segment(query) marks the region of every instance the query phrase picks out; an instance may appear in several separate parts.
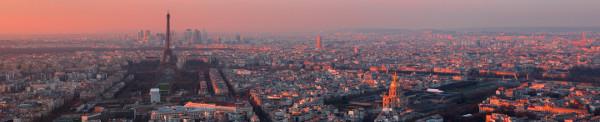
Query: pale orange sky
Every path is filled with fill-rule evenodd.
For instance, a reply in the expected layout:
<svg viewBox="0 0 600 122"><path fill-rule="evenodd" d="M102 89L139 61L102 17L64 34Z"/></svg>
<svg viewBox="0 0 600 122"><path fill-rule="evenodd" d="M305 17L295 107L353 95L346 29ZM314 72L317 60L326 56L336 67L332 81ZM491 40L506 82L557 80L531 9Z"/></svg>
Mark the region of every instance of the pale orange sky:
<svg viewBox="0 0 600 122"><path fill-rule="evenodd" d="M575 26L579 27L592 26L600 26L600 16L598 16L600 1L595 0L451 0L0 0L0 34L46 34L69 33L111 33L134 32L144 29L149 29L153 31L164 31L164 16L167 11L172 12L173 29L182 30L186 28L203 28L211 32L307 32L347 28L397 28L408 29L431 28L437 29L454 28L486 27L557 26Z"/></svg>

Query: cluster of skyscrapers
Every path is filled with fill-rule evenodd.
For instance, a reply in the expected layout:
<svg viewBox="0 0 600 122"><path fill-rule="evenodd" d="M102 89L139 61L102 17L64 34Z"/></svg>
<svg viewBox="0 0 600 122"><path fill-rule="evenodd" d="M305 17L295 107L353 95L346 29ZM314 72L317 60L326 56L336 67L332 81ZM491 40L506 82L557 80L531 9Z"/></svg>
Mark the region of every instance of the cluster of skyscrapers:
<svg viewBox="0 0 600 122"><path fill-rule="evenodd" d="M177 40L177 45L181 45L202 44L206 44L210 43L208 34L205 30L193 29L187 29L180 34L182 35L178 35L175 31L171 31L171 33L172 39ZM137 33L136 41L138 44L155 45L163 45L166 38L166 34L164 33L152 33L152 31L148 30L142 30Z"/></svg>

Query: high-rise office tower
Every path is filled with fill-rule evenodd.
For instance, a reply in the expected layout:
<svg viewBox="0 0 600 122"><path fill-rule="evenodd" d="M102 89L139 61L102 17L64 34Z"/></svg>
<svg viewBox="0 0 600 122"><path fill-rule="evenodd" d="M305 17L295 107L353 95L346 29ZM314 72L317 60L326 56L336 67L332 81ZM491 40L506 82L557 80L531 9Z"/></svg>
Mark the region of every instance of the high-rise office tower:
<svg viewBox="0 0 600 122"><path fill-rule="evenodd" d="M398 78L397 74L395 74L392 76L392 80L389 89L388 94L383 97L383 107L382 105L383 111L392 111L393 109L394 108L399 107L405 101L402 101L401 97L403 97L403 93L402 92L398 93Z"/></svg>
<svg viewBox="0 0 600 122"><path fill-rule="evenodd" d="M193 38L195 39L193 39L195 44L201 44L202 42L202 34L198 29L194 29L193 34Z"/></svg>
<svg viewBox="0 0 600 122"><path fill-rule="evenodd" d="M145 44L152 40L153 38L151 37L153 37L150 32L150 30L140 30L137 35L137 43L144 44Z"/></svg>
<svg viewBox="0 0 600 122"><path fill-rule="evenodd" d="M581 41L583 42L587 42L588 41L586 37L586 32L582 32L581 34L581 38L582 40Z"/></svg>
<svg viewBox="0 0 600 122"><path fill-rule="evenodd" d="M242 38L240 34L236 34L236 40L234 41L241 42L242 40Z"/></svg>
<svg viewBox="0 0 600 122"><path fill-rule="evenodd" d="M140 30L137 34L137 40L135 40L139 43L143 41L144 41L144 30Z"/></svg>
<svg viewBox="0 0 600 122"><path fill-rule="evenodd" d="M321 35L317 35L316 39L315 40L315 48L318 49L322 49L321 39Z"/></svg>
<svg viewBox="0 0 600 122"><path fill-rule="evenodd" d="M171 49L171 33L172 35L170 28L170 15L168 12L166 16L167 21L166 28L165 45L163 51L163 55L161 59L161 64L166 65L173 64L176 62L176 58L173 54L172 50Z"/></svg>

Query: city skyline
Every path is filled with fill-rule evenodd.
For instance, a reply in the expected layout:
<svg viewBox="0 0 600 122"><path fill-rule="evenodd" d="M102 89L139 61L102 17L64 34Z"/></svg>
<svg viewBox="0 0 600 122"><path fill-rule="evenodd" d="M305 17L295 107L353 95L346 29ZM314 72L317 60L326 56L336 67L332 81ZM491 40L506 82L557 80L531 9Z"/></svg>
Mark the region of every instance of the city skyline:
<svg viewBox="0 0 600 122"><path fill-rule="evenodd" d="M0 122L98 122L111 121L134 122L379 122L527 122L532 121L555 122L600 122L600 23L600 17L594 16L600 2L588 1L532 0L524 1L510 0L496 1L466 0L438 1L434 0L398 1L290 0L286 1L268 0L251 1L237 0L169 1L115 0L93 1L59 0L47 1L17 0L4 0L0 5L0 67Z"/></svg>
<svg viewBox="0 0 600 122"><path fill-rule="evenodd" d="M569 1L545 0L517 1L513 0L497 1L477 1L473 0L439 1L430 0L420 1L377 1L373 2L332 0L328 1L275 1L271 0L251 1L241 1L237 0L229 1L137 1L77 1L69 0L47 1L23 1L9 0L0 2L3 9L0 13L9 19L0 20L0 27L9 28L0 30L0 34L69 34L92 33L128 33L143 29L155 31L163 30L156 23L164 23L160 15L168 11L182 18L173 22L176 31L183 30L187 28L200 28L209 30L213 32L315 32L342 29L370 28L413 29L451 29L474 28L519 27L600 27L596 22L600 21L600 17L593 16L595 11L600 11L595 5L600 5L599 1Z"/></svg>

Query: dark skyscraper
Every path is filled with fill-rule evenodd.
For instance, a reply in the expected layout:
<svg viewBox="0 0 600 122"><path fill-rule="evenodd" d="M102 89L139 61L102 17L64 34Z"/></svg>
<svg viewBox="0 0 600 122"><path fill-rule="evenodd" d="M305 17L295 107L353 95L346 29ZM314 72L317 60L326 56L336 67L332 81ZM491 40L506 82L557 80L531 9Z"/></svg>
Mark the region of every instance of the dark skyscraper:
<svg viewBox="0 0 600 122"><path fill-rule="evenodd" d="M143 43L145 44L149 42L151 39L152 41L152 37L150 36L152 36L150 31L149 30L145 30L147 31L144 31Z"/></svg>
<svg viewBox="0 0 600 122"><path fill-rule="evenodd" d="M194 29L192 36L193 34L193 40L195 44L201 44L202 42L202 37L201 33L198 29Z"/></svg>

